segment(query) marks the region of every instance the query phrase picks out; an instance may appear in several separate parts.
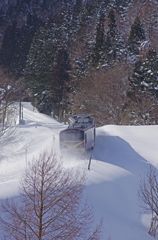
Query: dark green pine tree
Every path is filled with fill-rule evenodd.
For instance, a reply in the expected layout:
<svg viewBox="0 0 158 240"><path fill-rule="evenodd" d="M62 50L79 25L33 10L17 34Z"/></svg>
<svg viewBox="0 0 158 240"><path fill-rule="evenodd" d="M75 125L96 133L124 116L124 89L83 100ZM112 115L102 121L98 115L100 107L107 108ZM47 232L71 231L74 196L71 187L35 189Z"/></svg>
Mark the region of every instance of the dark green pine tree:
<svg viewBox="0 0 158 240"><path fill-rule="evenodd" d="M148 51L147 56L147 57L143 66L145 72L144 77L144 83L148 86L148 90L149 90L151 94L156 95L157 98L158 96L158 58L157 54L155 50L152 49Z"/></svg>
<svg viewBox="0 0 158 240"><path fill-rule="evenodd" d="M60 48L62 49L59 49L55 57L55 63L54 68L52 74L52 80L50 83L50 88L52 93L53 99L53 103L52 101L53 107L53 112L56 116L60 116L64 109L65 111L66 109L69 104L69 94L73 89L72 83L70 77L69 72L71 68L70 64L69 57L67 50L64 48Z"/></svg>
<svg viewBox="0 0 158 240"><path fill-rule="evenodd" d="M129 3L133 1L134 0L115 0L115 3L114 3L117 8L120 7L124 7L128 6Z"/></svg>
<svg viewBox="0 0 158 240"><path fill-rule="evenodd" d="M74 7L74 15L77 16L80 14L82 7L82 0L76 0Z"/></svg>
<svg viewBox="0 0 158 240"><path fill-rule="evenodd" d="M139 47L141 43L145 40L145 32L141 22L138 16L135 20L131 27L130 34L128 39L127 48L132 54L138 55L139 53Z"/></svg>
<svg viewBox="0 0 158 240"><path fill-rule="evenodd" d="M72 29L73 31L77 31L80 27L82 20L82 0L76 0L74 5L73 7L72 22Z"/></svg>
<svg viewBox="0 0 158 240"><path fill-rule="evenodd" d="M92 55L92 65L94 66L98 66L101 61L103 64L104 53L104 41L105 43L104 34L104 17L105 17L103 12L101 10L99 21L97 25L96 32L96 36L94 49Z"/></svg>
<svg viewBox="0 0 158 240"><path fill-rule="evenodd" d="M50 115L52 111L57 115L59 114L59 110L66 108L68 100L66 100L69 89L69 76L68 71L70 68L68 61L68 54L66 50L65 33L64 33L62 24L60 24L60 18L58 24L56 18L55 23L53 22L42 28L36 33L30 49L26 65L25 71L25 75L26 83L28 87L32 92L37 101L37 107L39 111Z"/></svg>
<svg viewBox="0 0 158 240"><path fill-rule="evenodd" d="M107 34L105 42L105 55L106 59L104 59L108 62L109 62L116 58L117 52L117 44L118 38L117 27L116 23L115 14L113 9L112 8L109 12L108 17L108 29L109 27Z"/></svg>
<svg viewBox="0 0 158 240"><path fill-rule="evenodd" d="M144 86L142 85L144 78L144 73L143 62L139 60L139 61L136 62L135 65L133 72L132 77L129 78L131 87L134 88L136 87L137 89L142 91L144 90Z"/></svg>
<svg viewBox="0 0 158 240"><path fill-rule="evenodd" d="M49 82L52 78L53 62L56 49L56 45L60 44L59 43L56 38L55 33L56 32L49 28L51 27L42 27L35 35L29 51L24 72L26 82L26 86L30 89L33 95L33 96L37 101L37 107L40 112L50 115L52 110L52 95L51 95Z"/></svg>
<svg viewBox="0 0 158 240"><path fill-rule="evenodd" d="M107 4L108 1L105 2L104 0L90 0L92 1L87 1L85 5L86 10L87 12L87 16L91 17L89 18L93 17L97 17L98 13L99 11L100 13L100 9L101 7L103 11L103 7L105 9L103 5L103 4L107 6L108 2Z"/></svg>
<svg viewBox="0 0 158 240"><path fill-rule="evenodd" d="M36 13L32 13L32 14L29 13L27 17L27 21L25 25L23 26L21 30L21 34L19 37L19 44L17 50L17 54L18 56L15 68L18 70L16 70L18 74L22 74L26 64L27 56L29 52L30 47L35 33L39 28L39 27L43 25L43 21L38 18Z"/></svg>
<svg viewBox="0 0 158 240"><path fill-rule="evenodd" d="M2 43L1 49L0 52L0 65L1 65L10 69L13 71L14 71L14 64L16 51L19 43L19 37L21 32L19 28L17 28L17 23L15 20L13 23L6 28Z"/></svg>
<svg viewBox="0 0 158 240"><path fill-rule="evenodd" d="M135 63L135 66L133 74L131 78L130 79L130 83L132 87L136 87L141 91L147 91L151 93L153 95L157 97L158 97L158 57L155 51L153 50L149 50L146 58L144 61L139 61Z"/></svg>
<svg viewBox="0 0 158 240"><path fill-rule="evenodd" d="M35 31L42 25L42 21L38 19L38 18L36 14L28 14L27 21L25 25L24 24L22 28L17 27L17 25L16 21L12 22L14 23L6 29L3 40L2 45L0 52L0 62L3 66L8 68L18 76L22 74L23 70L25 67L27 57L30 47Z"/></svg>
<svg viewBox="0 0 158 240"><path fill-rule="evenodd" d="M59 26L60 27L62 32L63 32L64 37L63 41L66 42L68 41L73 34L75 29L76 29L73 24L73 5L69 5L67 6L61 10L59 16L58 15L57 19L62 19L62 20Z"/></svg>

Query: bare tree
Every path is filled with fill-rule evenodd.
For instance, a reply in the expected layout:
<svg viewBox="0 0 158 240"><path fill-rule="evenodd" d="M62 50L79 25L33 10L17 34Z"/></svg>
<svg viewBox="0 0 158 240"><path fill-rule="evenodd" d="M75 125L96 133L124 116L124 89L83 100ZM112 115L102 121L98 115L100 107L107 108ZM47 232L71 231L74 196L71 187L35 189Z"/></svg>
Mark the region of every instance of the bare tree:
<svg viewBox="0 0 158 240"><path fill-rule="evenodd" d="M39 159L33 159L33 163L29 165L21 181L20 187L21 197L17 201L9 199L6 200L2 203L1 208L2 212L0 220L3 230L4 239L24 240L63 240L73 240L77 239L90 240L96 240L100 239L101 229L101 221L92 232L93 222L93 216L91 207L88 206L83 199L83 192L85 185L85 175L70 169L64 169L54 153L49 154L45 152L40 155Z"/></svg>
<svg viewBox="0 0 158 240"><path fill-rule="evenodd" d="M120 63L112 68L107 69L103 67L99 69L88 69L88 73L82 80L79 87L79 90L74 97L74 102L72 106L71 105L71 109L75 114L77 110L77 112L89 114L95 118L97 125L114 124L124 124L125 119L124 114L127 114L124 110L124 106L127 101L126 97L126 93L128 89L128 70L124 64L124 63L120 62Z"/></svg>
<svg viewBox="0 0 158 240"><path fill-rule="evenodd" d="M140 183L139 190L138 194L140 202L140 206L143 210L144 212L153 214L152 215L151 222L149 232L148 232L151 236L156 237L157 233L158 225L158 177L157 170L152 166L150 166L148 171L144 178L141 179Z"/></svg>

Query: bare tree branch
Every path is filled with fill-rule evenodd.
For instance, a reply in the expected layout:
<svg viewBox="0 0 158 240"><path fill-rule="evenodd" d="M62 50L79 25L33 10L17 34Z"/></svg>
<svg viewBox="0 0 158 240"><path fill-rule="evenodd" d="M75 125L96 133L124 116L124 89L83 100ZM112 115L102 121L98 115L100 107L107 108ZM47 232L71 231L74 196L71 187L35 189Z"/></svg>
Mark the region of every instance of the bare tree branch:
<svg viewBox="0 0 158 240"><path fill-rule="evenodd" d="M153 236L154 237L156 237L158 226L158 179L157 170L152 166L150 166L148 171L144 178L141 178L138 194L140 202L140 206L144 212L153 214L152 215L151 223L150 225L149 234Z"/></svg>

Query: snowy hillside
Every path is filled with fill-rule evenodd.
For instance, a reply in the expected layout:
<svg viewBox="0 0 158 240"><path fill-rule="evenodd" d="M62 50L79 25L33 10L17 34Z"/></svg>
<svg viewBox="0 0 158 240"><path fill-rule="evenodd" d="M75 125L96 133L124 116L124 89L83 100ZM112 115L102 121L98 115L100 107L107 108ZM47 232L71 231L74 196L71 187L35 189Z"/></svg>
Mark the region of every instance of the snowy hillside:
<svg viewBox="0 0 158 240"><path fill-rule="evenodd" d="M138 204L138 189L140 178L146 171L149 162L157 167L158 161L157 156L158 126L122 126L108 125L97 129L96 145L92 156L91 171L87 170L88 161L71 159L63 159L64 165L70 166L75 166L85 170L87 174L87 185L85 194L88 202L94 206L94 211L97 222L102 216L104 220L104 227L103 240L148 240L153 239L147 234L150 221L150 216L141 213ZM34 111L31 105L27 103L23 103L24 109L24 115L25 125L18 125L14 134L9 141L1 141L0 150L0 199L16 196L18 195L18 185L21 174L32 157L37 157L42 150L49 149L53 146L60 156L58 133L66 127L47 116Z"/></svg>

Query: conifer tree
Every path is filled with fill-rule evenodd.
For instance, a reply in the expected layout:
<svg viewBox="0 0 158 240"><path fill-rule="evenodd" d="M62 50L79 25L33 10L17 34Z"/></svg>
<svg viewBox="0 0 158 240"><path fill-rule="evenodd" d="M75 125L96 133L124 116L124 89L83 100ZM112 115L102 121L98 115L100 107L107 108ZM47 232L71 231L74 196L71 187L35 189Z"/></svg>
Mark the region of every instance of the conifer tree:
<svg viewBox="0 0 158 240"><path fill-rule="evenodd" d="M142 41L143 42L145 39L145 32L141 22L138 16L135 20L131 27L130 35L129 35L127 47L129 51L133 54L138 55L139 51L139 47Z"/></svg>
<svg viewBox="0 0 158 240"><path fill-rule="evenodd" d="M102 0L93 0L91 1L87 1L86 6L86 8L88 16L92 17L97 16L98 12L100 12L100 8L102 8L103 11L103 2L106 6L107 4L108 3Z"/></svg>
<svg viewBox="0 0 158 240"><path fill-rule="evenodd" d="M20 28L15 20L10 27L8 26L5 32L4 36L0 53L0 62L4 67L8 67L13 72L18 75L21 75L25 66L26 60L35 31L42 25L42 21L38 19L36 13L32 13L34 14L28 14L26 24L25 24Z"/></svg>
<svg viewBox="0 0 158 240"><path fill-rule="evenodd" d="M56 49L56 43L58 46L58 41L55 37L55 33L56 32L51 29L47 28L41 28L39 32L35 36L30 49L28 56L24 73L27 87L30 89L34 97L36 98L38 103L37 107L39 111L48 114L49 116L52 110L52 95L50 91L50 87L49 82L50 82L52 78L52 74L54 57Z"/></svg>
<svg viewBox="0 0 158 240"><path fill-rule="evenodd" d="M156 96L157 98L158 96L158 57L156 52L152 49L150 49L147 54L146 58L144 61L140 61L136 62L134 71L132 76L130 79L131 85L138 88L140 90L144 92L145 91L149 91L151 94Z"/></svg>
<svg viewBox="0 0 158 240"><path fill-rule="evenodd" d="M77 15L75 16L79 15L80 12L82 8L82 0L76 0L74 7L74 15Z"/></svg>
<svg viewBox="0 0 158 240"><path fill-rule="evenodd" d="M53 22L47 26L40 29L40 31L36 34L33 42L30 49L25 70L25 75L26 83L28 87L32 91L33 95L37 100L37 107L39 111L50 115L53 109L53 113L59 116L60 109L64 109L67 105L68 102L67 97L69 91L71 87L69 85L69 75L68 71L70 70L69 57L66 48L65 31L64 33L63 28L62 21L55 19L55 22Z"/></svg>
<svg viewBox="0 0 158 240"><path fill-rule="evenodd" d="M18 37L20 33L20 29L17 28L17 23L15 20L13 23L6 28L4 36L2 43L2 45L0 53L0 64L5 67L10 68L12 70L14 70L14 66L13 65L15 60L15 56L17 48L19 42Z"/></svg>
<svg viewBox="0 0 158 240"><path fill-rule="evenodd" d="M73 88L71 84L70 77L68 72L69 72L71 68L70 65L68 53L66 49L62 48L63 49L59 49L55 58L55 65L52 74L52 81L50 82L50 86L53 97L52 100L53 111L54 115L62 117L63 109L64 111L67 107L69 103L69 92L71 92Z"/></svg>
<svg viewBox="0 0 158 240"><path fill-rule="evenodd" d="M96 29L96 37L95 44L92 56L92 62L94 66L97 66L99 62L103 62L100 60L103 59L104 51L104 41L105 43L104 34L104 14L101 10L99 21Z"/></svg>
<svg viewBox="0 0 158 240"><path fill-rule="evenodd" d="M138 60L135 64L135 67L133 71L132 77L130 78L129 78L131 86L134 87L136 87L140 90L144 90L142 89L143 87L142 83L144 78L144 73L143 69L142 65L143 67L143 62L139 60L139 62Z"/></svg>
<svg viewBox="0 0 158 240"><path fill-rule="evenodd" d="M83 15L83 11L82 0L76 0L74 6L73 5L72 20L72 29L73 31L77 31L79 29L82 22Z"/></svg>
<svg viewBox="0 0 158 240"><path fill-rule="evenodd" d="M117 46L117 37L118 39L117 27L115 18L115 14L113 9L112 8L109 12L108 17L108 27L109 29L107 33L105 44L105 50L107 58L107 61L109 61L116 58Z"/></svg>
<svg viewBox="0 0 158 240"><path fill-rule="evenodd" d="M157 98L158 96L158 57L156 51L155 51L152 49L148 51L146 60L144 66L146 67L144 67L146 72L144 73L146 73L144 77L144 82L148 84L148 88L151 94L156 96Z"/></svg>

